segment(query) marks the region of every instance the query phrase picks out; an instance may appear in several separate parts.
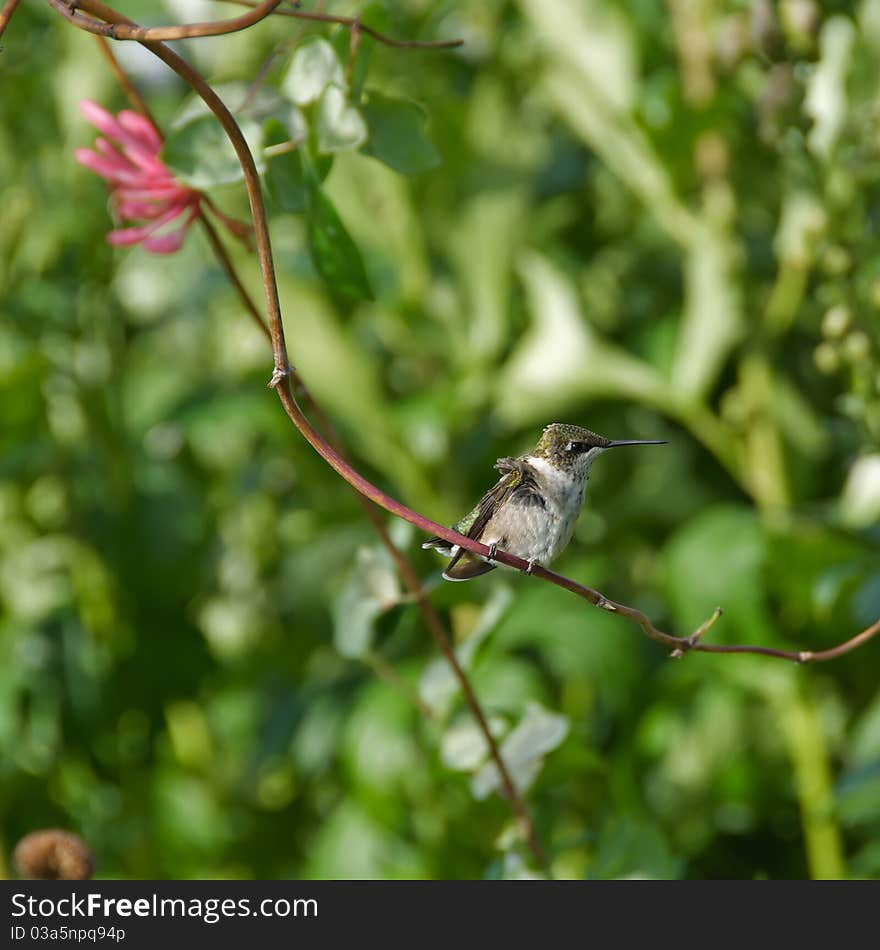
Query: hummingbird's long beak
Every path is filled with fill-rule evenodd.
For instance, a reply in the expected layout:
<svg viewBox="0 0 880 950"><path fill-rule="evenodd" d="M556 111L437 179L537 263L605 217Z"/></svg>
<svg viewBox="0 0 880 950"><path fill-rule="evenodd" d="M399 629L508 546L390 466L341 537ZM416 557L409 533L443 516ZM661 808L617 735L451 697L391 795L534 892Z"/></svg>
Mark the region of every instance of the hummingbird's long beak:
<svg viewBox="0 0 880 950"><path fill-rule="evenodd" d="M613 440L609 442L608 448L615 447L633 445L668 444L665 440Z"/></svg>

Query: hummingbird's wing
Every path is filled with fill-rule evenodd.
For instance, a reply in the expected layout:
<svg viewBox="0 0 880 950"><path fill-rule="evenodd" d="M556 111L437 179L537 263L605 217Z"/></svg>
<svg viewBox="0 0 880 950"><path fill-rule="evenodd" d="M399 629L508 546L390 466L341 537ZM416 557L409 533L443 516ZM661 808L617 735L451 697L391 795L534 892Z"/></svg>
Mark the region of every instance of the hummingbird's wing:
<svg viewBox="0 0 880 950"><path fill-rule="evenodd" d="M527 465L520 460L507 457L498 460L495 467L504 474L471 511L451 527L474 541L480 539L492 515L502 506L518 494L537 490ZM464 581L493 570L497 566L470 552L459 548L442 574L446 580ZM451 554L452 549L448 542L438 538L432 538L422 547L433 547ZM503 548L503 539L498 545Z"/></svg>

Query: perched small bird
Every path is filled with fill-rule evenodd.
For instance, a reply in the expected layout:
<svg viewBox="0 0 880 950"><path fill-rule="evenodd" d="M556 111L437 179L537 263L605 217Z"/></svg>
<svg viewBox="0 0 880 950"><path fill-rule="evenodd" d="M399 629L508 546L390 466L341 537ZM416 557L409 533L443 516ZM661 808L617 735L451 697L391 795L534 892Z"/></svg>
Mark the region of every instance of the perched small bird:
<svg viewBox="0 0 880 950"><path fill-rule="evenodd" d="M533 451L517 458L500 458L495 466L503 475L466 516L452 526L455 531L490 547L490 554L484 558L438 537L429 538L421 547L435 549L451 559L442 576L449 581L465 581L494 569L496 565L491 562L498 548L529 561L528 574L538 562L546 567L564 550L571 538L583 502L592 462L609 448L628 445L665 444L661 441L632 440L612 441L584 428L556 423L547 426Z"/></svg>

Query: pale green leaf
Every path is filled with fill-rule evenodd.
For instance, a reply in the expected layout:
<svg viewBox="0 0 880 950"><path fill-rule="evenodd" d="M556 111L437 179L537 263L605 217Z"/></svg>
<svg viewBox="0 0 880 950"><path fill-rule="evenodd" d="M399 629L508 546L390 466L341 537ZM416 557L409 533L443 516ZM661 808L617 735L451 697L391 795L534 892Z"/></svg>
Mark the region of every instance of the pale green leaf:
<svg viewBox="0 0 880 950"><path fill-rule="evenodd" d="M473 718L468 715L450 726L443 735L441 742L441 759L447 767L460 771L474 771L484 762L489 750L485 737ZM495 738L503 734L507 724L503 718L491 715L488 719L488 727Z"/></svg>
<svg viewBox="0 0 880 950"><path fill-rule="evenodd" d="M239 181L244 177L239 159L228 137L215 116L211 114L199 116L186 124L173 129L163 145L162 158L178 179L195 189L206 189ZM254 120L241 119L239 125L253 154L258 155L262 148L262 126Z"/></svg>
<svg viewBox="0 0 880 950"><path fill-rule="evenodd" d="M314 37L302 44L293 55L290 66L282 82L281 88L285 95L295 104L303 106L317 101L330 84L344 85L344 78L342 66L331 44L322 38Z"/></svg>
<svg viewBox="0 0 880 950"><path fill-rule="evenodd" d="M513 599L513 592L508 586L498 586L493 591L483 608L479 619L467 638L455 648L456 655L463 669L470 670L478 648L495 628L500 621ZM439 713L444 709L458 688L458 682L447 661L441 657L437 657L426 666L419 682L419 694L424 703Z"/></svg>
<svg viewBox="0 0 880 950"><path fill-rule="evenodd" d="M499 375L497 387L497 412L510 424L547 418L558 406L560 401L588 396L607 396L662 403L666 397L664 383L652 367L602 339L582 314L576 292L571 283L559 269L537 252L522 257L519 269L526 291L531 324Z"/></svg>
<svg viewBox="0 0 880 950"><path fill-rule="evenodd" d="M324 90L319 101L316 126L318 148L321 153L331 153L355 150L365 142L367 137L367 126L358 109L349 103L345 92L339 85L331 84Z"/></svg>
<svg viewBox="0 0 880 950"><path fill-rule="evenodd" d="M387 550L376 548L362 548L358 550L354 567L334 606L334 643L339 653L349 658L361 659L368 654L373 645L376 620L386 611L399 602L401 592L398 579Z"/></svg>
<svg viewBox="0 0 880 950"><path fill-rule="evenodd" d="M511 780L519 791L525 790L532 783L542 767L544 756L562 743L568 734L570 727L568 717L547 712L540 704L532 702L527 704L525 712L519 723L505 738L500 747L500 754L510 774ZM478 799L483 799L501 786L501 780L495 762L489 761L474 775L471 785L474 796Z"/></svg>
<svg viewBox="0 0 880 950"><path fill-rule="evenodd" d="M851 20L843 16L832 16L823 25L820 37L820 61L809 80L803 109L813 121L813 126L807 137L808 144L813 153L825 159L829 158L847 118L848 108L846 80L852 59L852 50L856 37L856 30Z"/></svg>

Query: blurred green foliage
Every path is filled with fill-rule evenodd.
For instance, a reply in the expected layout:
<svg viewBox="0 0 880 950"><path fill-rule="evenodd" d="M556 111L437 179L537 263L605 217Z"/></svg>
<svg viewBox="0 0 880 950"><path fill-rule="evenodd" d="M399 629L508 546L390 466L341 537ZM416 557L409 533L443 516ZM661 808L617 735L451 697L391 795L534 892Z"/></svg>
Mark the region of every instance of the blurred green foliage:
<svg viewBox="0 0 880 950"><path fill-rule="evenodd" d="M268 160L273 234L290 355L366 475L427 516L451 523L492 483L494 459L526 450L548 421L580 423L615 438L668 438L669 446L603 458L595 468L586 509L558 569L648 613L658 625L683 635L723 605L712 639L818 650L843 640L880 616L880 0L669 0L390 1L370 4L365 21L400 38L465 38L457 52L390 50L363 36L356 69L308 120L309 147ZM3 196L0 220L0 856L28 831L56 824L83 834L109 877L495 877L533 874L463 701L351 493L292 429L266 385L272 359L196 228L174 258L111 250L103 184L72 159L93 137L74 106L86 96L116 110L125 104L93 42L40 4L22 4L3 39L0 150ZM799 668L761 657L692 655L677 663L635 629L546 584L501 571L467 585L443 585L416 531L391 526L429 585L527 799L559 877L880 877L880 641L826 666ZM187 53L212 82L249 84L278 45L262 90L283 97L311 48L346 59L346 33L276 18L242 34L188 43ZM167 130L189 100L188 91L134 44L115 48ZM153 4L119 4L142 21L204 18L177 1L159 16ZM243 188L237 182L210 191L224 211L246 218ZM254 257L236 249L236 262L257 299L262 296ZM291 127L264 113L263 146L277 145ZM348 298L321 278L352 283ZM177 136L178 157L199 154ZM349 15L360 3L325 5ZM223 154L200 152L223 171Z"/></svg>

